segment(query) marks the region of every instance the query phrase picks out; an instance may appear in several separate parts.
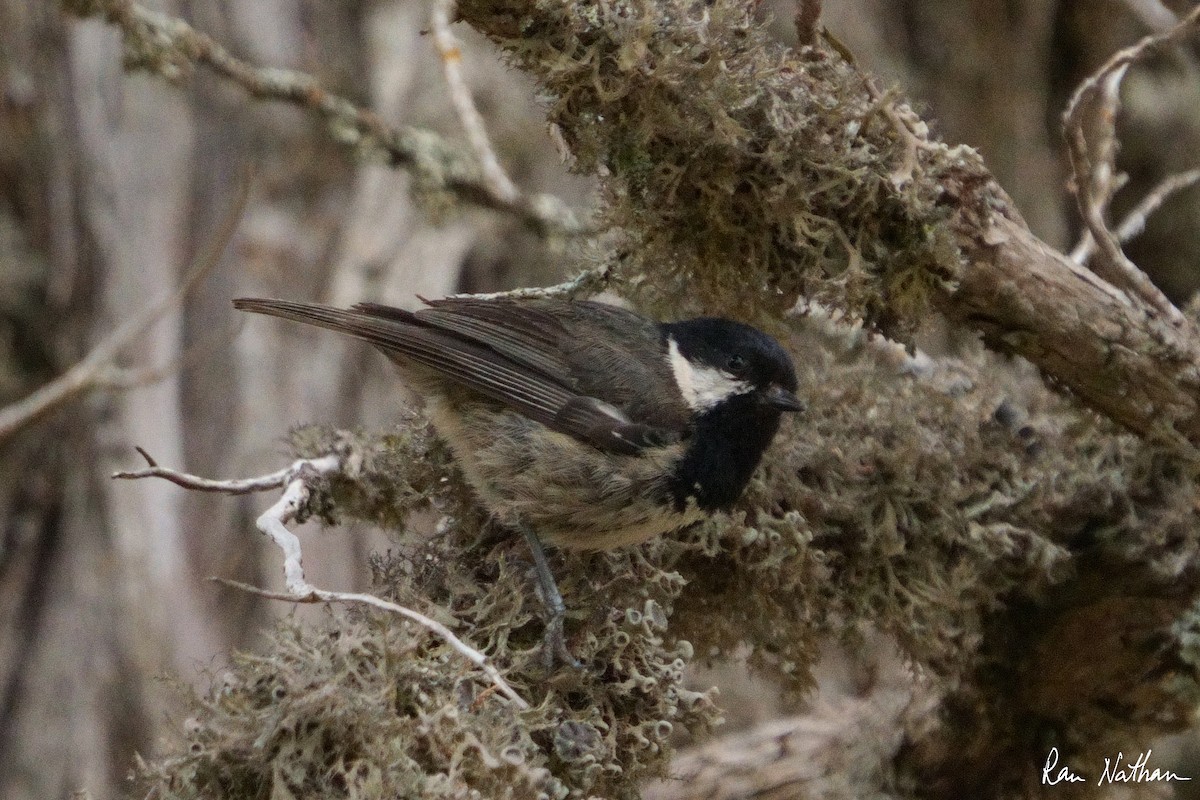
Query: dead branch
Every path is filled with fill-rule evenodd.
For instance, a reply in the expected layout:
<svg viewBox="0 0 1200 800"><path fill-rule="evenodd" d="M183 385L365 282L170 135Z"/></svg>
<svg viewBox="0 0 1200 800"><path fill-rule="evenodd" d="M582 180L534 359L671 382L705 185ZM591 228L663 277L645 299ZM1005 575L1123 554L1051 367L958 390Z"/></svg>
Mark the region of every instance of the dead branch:
<svg viewBox="0 0 1200 800"><path fill-rule="evenodd" d="M1140 235L1144 230L1148 219L1170 196L1200 183L1200 169L1194 169L1168 176L1146 194L1134 208L1130 210L1115 229L1114 233L1119 243L1124 244ZM1089 231L1085 231L1079 242L1071 253L1072 260L1080 264L1086 264L1095 252L1095 240Z"/></svg>
<svg viewBox="0 0 1200 800"><path fill-rule="evenodd" d="M1118 237L1107 225L1105 213L1118 184L1114 165L1116 146L1115 124L1120 105L1119 92L1121 83L1129 67L1153 49L1175 42L1190 32L1200 18L1199 6L1167 32L1145 37L1133 46L1119 51L1078 87L1071 98L1064 116L1064 135L1067 141L1073 175L1073 189L1081 215L1098 249L1099 258L1089 264L1095 271L1111 284L1138 296L1170 322L1178 326L1182 321L1182 315L1140 269L1123 254ZM1089 142L1088 129L1090 123L1094 141Z"/></svg>
<svg viewBox="0 0 1200 800"><path fill-rule="evenodd" d="M287 593L275 592L226 579L214 578L219 583L266 598L298 603L350 603L367 605L400 615L433 632L457 652L483 671L499 691L521 709L529 709L529 704L508 684L500 673L481 652L465 643L444 625L411 609L369 594L331 591L315 587L306 580L302 562L300 539L285 526L300 515L307 504L311 491L310 483L313 479L341 472L343 466L341 458L335 454L313 459L301 459L284 469L255 478L215 480L160 467L143 448L137 450L149 464L144 470L114 473L113 478L132 479L158 477L192 490L236 495L285 488L281 498L257 519L256 525L284 554L283 568Z"/></svg>
<svg viewBox="0 0 1200 800"><path fill-rule="evenodd" d="M454 0L435 0L431 13L431 25L434 41L443 65L443 72L450 94L451 101L482 170L484 183L498 203L509 204L519 199L519 191L504 170L493 148L482 117L475 105L461 68L462 56L461 46L450 28L454 10Z"/></svg>

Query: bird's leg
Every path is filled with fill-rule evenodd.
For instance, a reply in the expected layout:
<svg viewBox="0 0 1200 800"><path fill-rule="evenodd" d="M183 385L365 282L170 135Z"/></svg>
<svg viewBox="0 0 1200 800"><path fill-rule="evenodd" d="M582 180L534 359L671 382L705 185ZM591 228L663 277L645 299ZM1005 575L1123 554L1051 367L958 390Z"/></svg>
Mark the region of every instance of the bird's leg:
<svg viewBox="0 0 1200 800"><path fill-rule="evenodd" d="M541 597L549 615L545 635L545 643L547 660L551 666L555 656L565 663L575 668L581 668L582 664L576 659L567 647L563 627L565 615L565 605L540 541L535 532L528 525L518 524L520 529L531 551L539 584Z"/></svg>

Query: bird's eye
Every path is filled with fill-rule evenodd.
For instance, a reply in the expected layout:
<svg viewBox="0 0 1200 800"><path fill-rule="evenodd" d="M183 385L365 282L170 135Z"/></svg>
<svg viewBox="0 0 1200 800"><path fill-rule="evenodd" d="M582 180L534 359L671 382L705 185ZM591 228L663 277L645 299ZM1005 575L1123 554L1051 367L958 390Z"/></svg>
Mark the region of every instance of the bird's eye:
<svg viewBox="0 0 1200 800"><path fill-rule="evenodd" d="M727 361L727 369L734 374L738 374L745 370L747 366L747 362L745 358L739 354L734 354L729 357Z"/></svg>

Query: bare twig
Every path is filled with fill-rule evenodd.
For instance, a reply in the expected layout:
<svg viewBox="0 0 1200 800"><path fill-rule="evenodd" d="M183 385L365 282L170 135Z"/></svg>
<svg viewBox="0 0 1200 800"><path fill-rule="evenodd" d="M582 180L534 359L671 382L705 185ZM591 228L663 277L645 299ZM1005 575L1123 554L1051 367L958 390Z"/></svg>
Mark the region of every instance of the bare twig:
<svg viewBox="0 0 1200 800"><path fill-rule="evenodd" d="M519 197L519 191L503 169L493 148L482 117L475 105L469 88L462 72L462 49L450 28L456 0L434 0L431 16L433 39L443 65L443 70L453 106L467 135L470 144L479 162L485 184L498 202L511 203Z"/></svg>
<svg viewBox="0 0 1200 800"><path fill-rule="evenodd" d="M1129 66L1151 50L1182 38L1200 18L1200 5L1167 32L1145 37L1134 45L1118 52L1076 89L1064 115L1064 133L1068 146L1074 179L1074 192L1081 216L1099 251L1090 265L1096 273L1112 284L1141 298L1175 324L1181 324L1182 314L1122 252L1118 238L1109 228L1105 220L1105 212L1117 185L1113 157L1115 150L1115 120L1119 105L1120 84ZM1089 143L1086 131L1089 112L1095 115L1097 141Z"/></svg>
<svg viewBox="0 0 1200 800"><path fill-rule="evenodd" d="M285 488L279 500L257 519L256 526L274 542L284 554L283 567L287 592L275 592L226 579L214 578L219 583L266 598L298 603L339 602L365 604L400 615L426 628L441 638L453 649L484 671L497 689L521 709L530 707L480 651L466 644L444 625L411 609L369 594L330 591L318 588L307 582L302 563L302 549L298 537L285 526L294 520L306 505L311 491L309 483L314 477L332 474L342 470L342 459L335 454L313 459L301 459L284 469L265 475L247 479L213 480L161 467L139 446L138 451L148 462L147 469L116 473L111 477L130 479L158 477L192 490L223 493L236 495Z"/></svg>
<svg viewBox="0 0 1200 800"><path fill-rule="evenodd" d="M501 292L455 295L458 297L487 300L504 299L564 298L569 299L597 294L607 289L611 276L611 271L607 265L584 271L570 280L549 287L525 287Z"/></svg>
<svg viewBox="0 0 1200 800"><path fill-rule="evenodd" d="M1125 242L1137 237L1144 229L1148 217L1158 209L1170 195L1200 183L1200 169L1194 169L1166 177L1129 212L1116 229L1118 241Z"/></svg>
<svg viewBox="0 0 1200 800"><path fill-rule="evenodd" d="M245 479L208 479L159 466L143 448L137 446L138 451L148 463L148 467L140 470L114 472L111 477L115 479L139 479L149 477L158 477L185 488L196 491L221 493L236 495L260 492L284 487L308 460L301 460L284 469L266 475ZM328 463L322 462L314 466L320 471L329 471L330 467ZM336 458L331 456L334 460L333 466L337 466Z"/></svg>
<svg viewBox="0 0 1200 800"><path fill-rule="evenodd" d="M1171 195L1200 183L1200 169L1193 169L1167 177L1152 189L1123 219L1114 232L1118 241L1123 244L1138 236L1144 229L1148 219ZM1071 258L1077 263L1086 264L1095 252L1095 241L1090 232L1085 232L1080 241L1072 251Z"/></svg>
<svg viewBox="0 0 1200 800"><path fill-rule="evenodd" d="M451 192L463 202L513 214L529 228L542 235L574 236L591 232L560 199L547 195L525 196L514 190L510 196L495 192L472 158L428 130L388 126L377 114L323 88L311 75L293 70L257 67L235 57L212 38L182 21L147 9L131 0L66 0L65 6L80 17L101 14L120 29L124 37L129 62L172 81L179 81L201 64L236 85L255 98L272 99L307 108L322 116L335 140L365 152L382 151L394 166L407 167L422 186Z"/></svg>
<svg viewBox="0 0 1200 800"><path fill-rule="evenodd" d="M120 353L180 304L184 299L214 268L232 237L245 206L249 190L249 180L244 180L231 206L214 235L190 267L178 288L170 295L151 305L127 321L103 339L82 359L60 376L23 399L0 410L0 442L20 429L86 392L97 389L119 390L153 383L174 373L173 365L136 371L125 371L116 367L114 362Z"/></svg>

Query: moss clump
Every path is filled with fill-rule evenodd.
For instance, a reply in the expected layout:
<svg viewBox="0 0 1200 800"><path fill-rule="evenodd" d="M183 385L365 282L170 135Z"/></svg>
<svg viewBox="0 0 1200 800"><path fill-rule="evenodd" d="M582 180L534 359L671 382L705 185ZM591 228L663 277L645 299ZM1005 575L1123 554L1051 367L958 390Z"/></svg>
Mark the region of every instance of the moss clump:
<svg viewBox="0 0 1200 800"><path fill-rule="evenodd" d="M582 3L556 6L522 0L463 0L461 15L504 47L516 65L536 76L549 95L549 118L564 135L580 171L602 174L606 217L627 239L612 271L642 306L670 316L717 311L744 319L762 319L804 297L829 303L899 333L926 316L934 294L953 283L960 267L959 252L942 224L951 214L937 177L950 168L982 181L987 176L977 155L964 147L950 156L938 147L920 147L908 126L921 124L900 100L871 89L867 78L835 52L814 47L790 51L771 40L748 4L734 0Z"/></svg>
<svg viewBox="0 0 1200 800"><path fill-rule="evenodd" d="M542 657L543 615L526 549L518 537L490 529L437 440L419 423L380 438L310 426L293 434L300 455L339 451L352 469L317 493L312 509L336 524L354 518L394 527L419 508L441 516L434 536L397 534L394 552L374 558L377 592L443 621L490 657L533 708L520 713L493 691L485 677L429 634L374 611L337 612L326 631L281 624L261 656L241 656L193 711L187 742L173 756L144 769L141 780L167 797L261 797L282 789L311 796L635 797L639 780L666 773L674 731L704 731L721 720L712 694L688 691L681 678L695 651L711 659L749 642L753 665L799 691L807 687L819 640L830 635L852 639L864 624L888 632L912 661L973 709L1005 703L952 735L1038 742L1027 722L1052 713L1044 698L1057 666L1082 679L1076 700L1057 705L1054 718L1081 743L1101 724L1132 729L1115 704L1098 719L1086 698L1111 697L1171 646L1161 637L1153 647L1103 655L1101 663L1125 663L1124 677L1096 673L1063 657L1052 643L1088 632L1089 611L1117 579L1142 599L1116 607L1114 626L1151 604L1164 632L1187 609L1195 572L1181 556L1197 547L1192 469L1158 448L1110 432L1074 412L1025 372L996 363L963 362L953 382L899 378L869 359L839 356L796 341L810 410L783 430L737 512L636 548L601 554L552 553L552 565L568 604L568 643L587 668L546 670ZM1155 697L1168 698L1197 681L1183 657ZM996 679L1015 668L1030 677L1024 689L997 689ZM1022 388L1027 405L1015 415L1001 388ZM1179 622L1179 638L1189 643L1191 627Z"/></svg>
<svg viewBox="0 0 1200 800"><path fill-rule="evenodd" d="M421 426L374 439L360 434L309 426L292 434L301 455L337 451L352 465L350 475L332 480L315 495L310 510L337 524L352 517L392 525L420 508L444 515L433 538L397 536L395 552L373 558L377 592L446 623L493 660L532 708L521 712L495 691L484 675L426 631L375 609L333 613L325 630L314 630L283 622L271 635L261 655L240 655L192 710L186 738L175 755L142 768L138 782L163 797L432 797L632 797L641 778L664 775L675 730L706 731L721 720L711 694L691 691L682 682L693 647L671 633L667 624L684 581L639 550L554 559L571 613L567 628L571 648L587 668L546 670L542 656L542 611L524 544L518 537L490 533L453 470L444 475L444 448Z"/></svg>
<svg viewBox="0 0 1200 800"><path fill-rule="evenodd" d="M454 663L454 658L410 624L378 615L355 614L335 619L322 631L285 623L277 628L265 655L239 655L203 698L187 723L186 742L181 755L147 768L141 779L152 784L159 797L273 798L278 797L469 797L483 789L490 798L564 797L567 789L534 761L535 748L512 706L484 696L481 685Z"/></svg>

